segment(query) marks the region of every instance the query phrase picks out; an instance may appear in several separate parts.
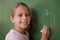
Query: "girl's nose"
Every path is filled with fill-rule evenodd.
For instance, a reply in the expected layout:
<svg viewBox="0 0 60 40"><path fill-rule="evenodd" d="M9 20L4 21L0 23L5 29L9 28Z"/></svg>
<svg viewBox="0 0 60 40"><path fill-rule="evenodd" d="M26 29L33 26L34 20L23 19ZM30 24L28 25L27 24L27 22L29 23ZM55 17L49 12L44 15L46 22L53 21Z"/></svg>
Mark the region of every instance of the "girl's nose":
<svg viewBox="0 0 60 40"><path fill-rule="evenodd" d="M26 19L26 16L24 15L23 14L22 19Z"/></svg>

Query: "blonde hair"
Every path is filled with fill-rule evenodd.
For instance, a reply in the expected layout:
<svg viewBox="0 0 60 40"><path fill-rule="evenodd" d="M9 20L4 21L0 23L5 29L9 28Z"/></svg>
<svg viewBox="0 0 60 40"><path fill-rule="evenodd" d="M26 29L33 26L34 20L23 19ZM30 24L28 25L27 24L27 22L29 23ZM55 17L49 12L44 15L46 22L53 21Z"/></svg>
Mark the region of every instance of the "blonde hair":
<svg viewBox="0 0 60 40"><path fill-rule="evenodd" d="M31 12L31 10L25 3L21 2L17 2L12 8L11 16L14 16L15 13L13 12L17 9L16 8L22 5L28 8L30 16L32 15Z"/></svg>

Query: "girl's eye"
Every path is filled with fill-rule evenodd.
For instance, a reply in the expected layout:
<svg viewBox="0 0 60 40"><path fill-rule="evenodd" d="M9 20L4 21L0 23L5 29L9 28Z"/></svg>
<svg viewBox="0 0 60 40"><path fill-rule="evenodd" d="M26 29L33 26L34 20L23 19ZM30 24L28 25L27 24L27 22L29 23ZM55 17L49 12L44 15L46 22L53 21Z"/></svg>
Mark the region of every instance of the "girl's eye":
<svg viewBox="0 0 60 40"><path fill-rule="evenodd" d="M30 14L25 14L25 16L30 16Z"/></svg>
<svg viewBox="0 0 60 40"><path fill-rule="evenodd" d="M20 17L22 17L22 14L17 15Z"/></svg>

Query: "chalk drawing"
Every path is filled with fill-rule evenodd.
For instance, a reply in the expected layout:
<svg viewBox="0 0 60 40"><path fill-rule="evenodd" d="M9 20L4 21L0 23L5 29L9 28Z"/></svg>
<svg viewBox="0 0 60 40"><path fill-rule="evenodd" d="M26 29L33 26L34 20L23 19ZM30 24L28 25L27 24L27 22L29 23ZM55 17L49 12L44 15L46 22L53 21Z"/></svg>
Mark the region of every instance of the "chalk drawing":
<svg viewBox="0 0 60 40"><path fill-rule="evenodd" d="M50 27L54 27L55 23L55 15L53 13L49 12L48 11L47 9L46 12L41 15L42 25L48 25Z"/></svg>

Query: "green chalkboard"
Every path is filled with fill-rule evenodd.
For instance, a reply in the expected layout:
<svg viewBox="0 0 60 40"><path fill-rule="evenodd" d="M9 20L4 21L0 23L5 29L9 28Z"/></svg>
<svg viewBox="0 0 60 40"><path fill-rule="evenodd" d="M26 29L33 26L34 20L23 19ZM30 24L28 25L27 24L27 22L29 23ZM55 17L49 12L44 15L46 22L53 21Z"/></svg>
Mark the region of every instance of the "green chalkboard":
<svg viewBox="0 0 60 40"><path fill-rule="evenodd" d="M40 30L42 29L43 25L48 25L48 26L51 30L51 35L49 40L60 40L60 34L59 36L60 32L60 0L0 0L0 40L4 40L6 35L10 29L11 29L13 24L11 22L9 18L11 11L11 9L14 3L19 2L23 2L27 4L31 9L32 11L32 16L33 14L31 22L30 37L31 35L30 39L33 40L40 40L41 36L41 34Z"/></svg>

